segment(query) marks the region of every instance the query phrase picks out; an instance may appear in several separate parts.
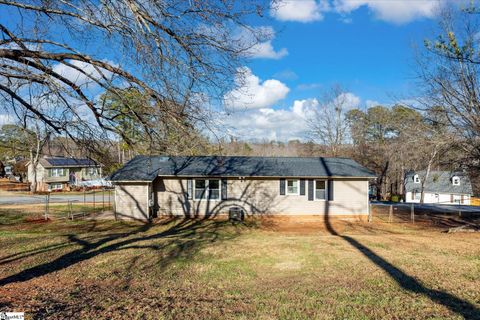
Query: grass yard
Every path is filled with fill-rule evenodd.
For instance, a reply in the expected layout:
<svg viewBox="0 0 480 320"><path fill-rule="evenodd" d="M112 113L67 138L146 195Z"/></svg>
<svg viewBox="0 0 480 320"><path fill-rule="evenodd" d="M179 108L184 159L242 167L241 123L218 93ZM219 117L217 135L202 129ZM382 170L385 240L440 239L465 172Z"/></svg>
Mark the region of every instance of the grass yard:
<svg viewBox="0 0 480 320"><path fill-rule="evenodd" d="M273 220L257 220L235 225L221 220L194 221L190 220L164 220L151 225L92 220L43 222L27 220L28 214L10 210L0 212L0 311L25 311L27 318L63 319L67 318L144 319L213 319L217 318L266 319L480 319L480 233L444 233L440 228L424 224L390 224L382 222L335 222L324 228L321 222Z"/></svg>

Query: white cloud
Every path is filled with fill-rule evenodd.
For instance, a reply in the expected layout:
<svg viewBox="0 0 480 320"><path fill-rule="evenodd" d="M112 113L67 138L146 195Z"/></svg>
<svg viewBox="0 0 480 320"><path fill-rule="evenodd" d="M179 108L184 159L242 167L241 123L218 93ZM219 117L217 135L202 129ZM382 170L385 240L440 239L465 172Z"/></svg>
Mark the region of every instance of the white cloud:
<svg viewBox="0 0 480 320"><path fill-rule="evenodd" d="M269 108L279 101L285 98L290 89L283 83L274 79L269 79L262 82L259 77L253 74L251 70L247 67L239 68L235 81L237 88L224 95L224 105L228 110L249 109L254 109Z"/></svg>
<svg viewBox="0 0 480 320"><path fill-rule="evenodd" d="M299 79L299 77L294 71L286 69L286 70L281 71L274 74L273 77L283 80L295 80Z"/></svg>
<svg viewBox="0 0 480 320"><path fill-rule="evenodd" d="M296 100L290 108L277 110L270 108L264 108L256 110L249 110L242 112L237 112L227 115L221 120L224 126L228 128L228 133L243 140L264 140L262 139L281 141L285 141L297 139L303 140L307 137L308 125L306 119L312 115L314 111L319 105L318 99L306 99L304 100Z"/></svg>
<svg viewBox="0 0 480 320"><path fill-rule="evenodd" d="M14 122L14 120L12 116L8 114L0 114L0 126L7 124L13 124Z"/></svg>
<svg viewBox="0 0 480 320"><path fill-rule="evenodd" d="M332 5L335 11L343 15L348 14L358 9L363 6L365 6L374 13L375 17L381 20L398 24L406 23L419 18L433 18L444 1L440 0L388 0L334 0Z"/></svg>
<svg viewBox="0 0 480 320"><path fill-rule="evenodd" d="M221 113L220 118L220 127L223 131L227 127L227 134L243 140L273 140L286 142L286 141L298 139L303 140L307 140L309 130L308 119L312 119L318 111L330 105L323 105L315 98L300 100L295 100L289 108L283 109L264 108L244 110L243 112L237 111L230 114ZM361 99L353 93L348 92L342 94L335 98L341 102L346 111L359 107L361 103Z"/></svg>
<svg viewBox="0 0 480 320"><path fill-rule="evenodd" d="M305 83L297 85L296 89L299 90L303 91L314 90L318 90L322 88L323 88L323 84L319 83Z"/></svg>
<svg viewBox="0 0 480 320"><path fill-rule="evenodd" d="M341 21L351 24L352 20L348 15L354 11L362 7L367 7L374 15L378 19L388 22L398 24L406 23L419 18L433 18L438 12L441 6L448 2L456 3L464 1L452 0L279 0L277 3L272 3L271 16L281 21L286 21L309 22L322 20L326 12L335 12L341 15Z"/></svg>
<svg viewBox="0 0 480 320"><path fill-rule="evenodd" d="M59 74L78 85L83 85L93 81L87 76L88 75L96 79L101 79L103 76L108 79L113 75L110 72L101 68L97 70L94 66L88 63L76 60L72 60L68 62L74 66L84 71L86 74L83 73L71 67L61 63L56 64L53 68L53 71ZM116 65L109 61L104 61L112 65Z"/></svg>
<svg viewBox="0 0 480 320"><path fill-rule="evenodd" d="M369 108L377 106L382 105L381 103L375 100L366 100L365 103L366 107Z"/></svg>
<svg viewBox="0 0 480 320"><path fill-rule="evenodd" d="M272 5L271 16L281 21L288 21L307 22L318 21L323 19L323 13L329 10L329 5L327 1L321 0L318 1L314 0L281 0Z"/></svg>
<svg viewBox="0 0 480 320"><path fill-rule="evenodd" d="M358 108L360 105L361 100L360 97L356 96L356 95L350 92L345 92L347 93L342 93L337 97L335 98L334 105L342 105L343 108L347 110Z"/></svg>
<svg viewBox="0 0 480 320"><path fill-rule="evenodd" d="M288 51L286 48L282 48L277 51L273 46L272 42L275 38L275 30L270 26L258 26L260 27L248 28L239 28L237 37L238 37L237 41L243 46L249 48L246 52L246 56L250 58L280 59L288 55Z"/></svg>
<svg viewBox="0 0 480 320"><path fill-rule="evenodd" d="M267 41L258 43L251 47L248 53L248 56L252 58L260 58L275 59L277 60L282 58L288 55L288 50L285 48L280 49L279 51L275 51L271 39Z"/></svg>

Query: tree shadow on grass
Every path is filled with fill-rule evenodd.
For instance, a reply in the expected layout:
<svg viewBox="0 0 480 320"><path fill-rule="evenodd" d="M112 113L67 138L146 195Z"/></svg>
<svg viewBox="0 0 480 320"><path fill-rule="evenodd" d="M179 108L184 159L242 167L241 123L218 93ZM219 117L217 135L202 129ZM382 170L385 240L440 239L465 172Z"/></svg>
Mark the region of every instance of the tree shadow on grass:
<svg viewBox="0 0 480 320"><path fill-rule="evenodd" d="M236 227L225 232L226 227L233 225L228 221L210 219L206 220L194 219L167 219L162 223L167 227L158 233L150 229L162 227L157 224L146 224L136 227L133 231L110 234L99 238L93 237L85 237L81 238L74 234L67 235L69 242L80 246L80 248L64 254L50 262L41 264L21 271L13 275L0 279L0 287L14 283L26 281L65 269L76 264L103 254L118 251L132 249L149 249L159 251L161 256L158 266L162 268L167 266L179 257L191 257L205 246L220 240L229 240L239 235L241 231ZM54 250L58 247L54 246L50 249ZM40 250L42 254L46 250Z"/></svg>
<svg viewBox="0 0 480 320"><path fill-rule="evenodd" d="M414 277L409 275L377 254L373 251L352 237L340 234L336 231L331 222L330 211L330 201L325 201L325 210L324 223L329 233L339 237L346 241L355 248L377 266L383 270L399 285L404 289L416 294L420 294L439 304L443 305L451 311L462 316L466 319L480 319L480 309L475 305L456 296L446 292L425 287L421 282ZM361 190L356 191L361 193Z"/></svg>

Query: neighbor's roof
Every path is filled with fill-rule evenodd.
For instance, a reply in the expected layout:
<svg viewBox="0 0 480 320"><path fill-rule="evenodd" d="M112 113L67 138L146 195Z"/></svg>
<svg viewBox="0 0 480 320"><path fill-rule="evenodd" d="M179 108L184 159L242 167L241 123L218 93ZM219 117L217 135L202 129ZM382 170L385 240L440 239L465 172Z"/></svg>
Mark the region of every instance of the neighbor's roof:
<svg viewBox="0 0 480 320"><path fill-rule="evenodd" d="M472 194L472 188L469 176L462 172L446 171L431 171L428 178L425 183L424 188L424 192L433 193L462 194ZM405 179L405 188L406 192L421 192L421 183L415 183L414 179L415 173L419 175L420 180L424 179L426 172L424 171L413 172L413 171L406 174ZM460 185L453 185L452 180L454 176L460 177Z"/></svg>
<svg viewBox="0 0 480 320"><path fill-rule="evenodd" d="M90 159L84 158L77 158L57 157L46 157L48 158L43 158L39 160L40 164L45 167L84 167L99 166L96 162Z"/></svg>
<svg viewBox="0 0 480 320"><path fill-rule="evenodd" d="M180 157L158 156L137 156L127 163L110 177L112 181L152 181L158 176L188 176L192 177L205 176L238 177L357 177L374 178L375 174L351 159L345 158L295 157L257 157L235 156L204 156Z"/></svg>

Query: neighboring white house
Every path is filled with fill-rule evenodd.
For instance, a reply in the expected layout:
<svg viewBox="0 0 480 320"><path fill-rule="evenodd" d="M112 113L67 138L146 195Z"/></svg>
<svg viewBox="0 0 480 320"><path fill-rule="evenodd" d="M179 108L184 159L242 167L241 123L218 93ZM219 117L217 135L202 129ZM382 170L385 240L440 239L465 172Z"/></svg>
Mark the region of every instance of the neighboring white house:
<svg viewBox="0 0 480 320"><path fill-rule="evenodd" d="M455 204L460 204L469 205L472 194L472 188L469 176L462 172L438 171L431 171L427 179L424 184L424 203ZM405 202L414 203L419 203L421 198L422 182L425 177L426 171L421 171L417 172L411 171L406 174L405 179Z"/></svg>
<svg viewBox="0 0 480 320"><path fill-rule="evenodd" d="M71 186L81 186L84 181L95 180L101 178L102 174L101 166L91 159L79 158L53 157L45 157L40 159L37 165L36 170L37 191L50 191L69 190ZM28 168L28 180L31 184L34 179L34 175L35 171L32 164L30 162L27 164Z"/></svg>

